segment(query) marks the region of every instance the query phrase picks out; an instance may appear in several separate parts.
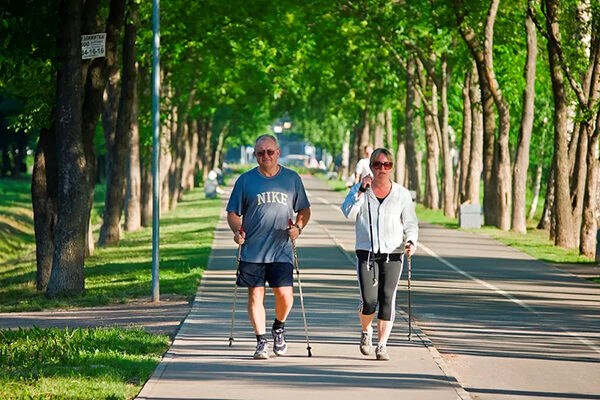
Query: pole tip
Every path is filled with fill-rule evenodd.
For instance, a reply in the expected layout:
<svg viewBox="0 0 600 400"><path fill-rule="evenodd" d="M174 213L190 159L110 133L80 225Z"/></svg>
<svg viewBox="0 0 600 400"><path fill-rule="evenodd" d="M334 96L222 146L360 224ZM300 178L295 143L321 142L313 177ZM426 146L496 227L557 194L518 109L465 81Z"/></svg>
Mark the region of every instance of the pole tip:
<svg viewBox="0 0 600 400"><path fill-rule="evenodd" d="M232 342L233 344L234 339L235 338L231 337L229 339L229 347L232 347Z"/></svg>
<svg viewBox="0 0 600 400"><path fill-rule="evenodd" d="M309 346L307 347L308 353L308 357L312 357L311 347Z"/></svg>

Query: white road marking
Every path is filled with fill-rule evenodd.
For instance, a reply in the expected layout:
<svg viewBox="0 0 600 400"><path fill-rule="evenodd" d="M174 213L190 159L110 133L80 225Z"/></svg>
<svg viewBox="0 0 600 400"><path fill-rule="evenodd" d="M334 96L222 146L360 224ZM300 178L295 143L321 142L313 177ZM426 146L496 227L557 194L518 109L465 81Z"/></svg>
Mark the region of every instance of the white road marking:
<svg viewBox="0 0 600 400"><path fill-rule="evenodd" d="M523 300L518 299L509 293L499 288L494 285L473 276L441 257L422 243L419 243L419 247L425 250L430 255L451 269L469 279L491 290L500 295L505 297L511 301L529 311L539 317L543 318L543 316L533 308L522 301ZM561 326L556 327L577 340L591 349L600 355L600 348L596 346L589 340L581 337L574 333L569 331Z"/></svg>

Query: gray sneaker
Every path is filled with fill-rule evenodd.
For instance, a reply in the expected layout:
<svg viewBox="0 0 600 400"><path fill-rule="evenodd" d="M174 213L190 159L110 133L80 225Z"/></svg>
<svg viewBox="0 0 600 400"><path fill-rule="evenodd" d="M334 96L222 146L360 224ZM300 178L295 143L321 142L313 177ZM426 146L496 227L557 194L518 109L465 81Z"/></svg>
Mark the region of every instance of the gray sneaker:
<svg viewBox="0 0 600 400"><path fill-rule="evenodd" d="M254 359L268 359L269 357L269 346L267 341L259 341L257 344L255 352L253 356Z"/></svg>
<svg viewBox="0 0 600 400"><path fill-rule="evenodd" d="M281 356L285 354L287 350L287 344L285 340L285 331L283 327L278 329L272 329L271 332L274 339L273 350L276 355Z"/></svg>
<svg viewBox="0 0 600 400"><path fill-rule="evenodd" d="M387 349L385 345L383 345L379 344L376 349L375 354L376 352L376 359L379 360L386 361L390 360L390 357L387 351Z"/></svg>
<svg viewBox="0 0 600 400"><path fill-rule="evenodd" d="M360 350L363 355L369 355L373 353L373 348L371 335L367 332L361 332Z"/></svg>

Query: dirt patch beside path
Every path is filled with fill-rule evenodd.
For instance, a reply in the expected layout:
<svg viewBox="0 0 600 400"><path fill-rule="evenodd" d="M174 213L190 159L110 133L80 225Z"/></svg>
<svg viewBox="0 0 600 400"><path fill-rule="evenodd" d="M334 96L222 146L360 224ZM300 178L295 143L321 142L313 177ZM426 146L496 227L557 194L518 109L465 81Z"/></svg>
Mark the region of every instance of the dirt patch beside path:
<svg viewBox="0 0 600 400"><path fill-rule="evenodd" d="M191 303L184 300L167 300L156 303L149 301L139 301L131 303L81 309L53 310L34 312L0 313L0 328L6 329L29 328L33 327L46 328L52 327L61 328L74 328L109 327L117 326L122 327L138 327L155 334L165 334L174 338L179 328L191 309Z"/></svg>

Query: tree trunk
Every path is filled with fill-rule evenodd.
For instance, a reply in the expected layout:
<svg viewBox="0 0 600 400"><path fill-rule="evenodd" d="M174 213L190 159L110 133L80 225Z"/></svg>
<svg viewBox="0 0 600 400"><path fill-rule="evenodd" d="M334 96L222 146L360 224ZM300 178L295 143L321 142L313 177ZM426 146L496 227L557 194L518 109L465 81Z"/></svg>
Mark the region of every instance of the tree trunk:
<svg viewBox="0 0 600 400"><path fill-rule="evenodd" d="M170 138L170 147L169 153L171 157L171 160L167 177L169 194L169 204L168 209L175 209L180 197L181 185L181 171L180 166L182 166L184 157L183 150L184 133L183 130L185 126L185 111L182 106L173 106L171 113L172 117L172 124L169 132ZM175 97L177 100L180 96L180 94L176 93Z"/></svg>
<svg viewBox="0 0 600 400"><path fill-rule="evenodd" d="M441 107L440 124L441 146L442 158L443 166L442 170L443 184L443 199L444 215L451 218L455 218L456 214L456 206L454 202L454 176L453 163L450 145L448 116L449 112L447 97L448 87L447 62L445 53L441 59L442 71L442 75L440 85L440 101Z"/></svg>
<svg viewBox="0 0 600 400"><path fill-rule="evenodd" d="M483 173L484 189L483 208L485 225L497 225L498 219L498 210L497 183L494 171L495 133L496 125L494 109L494 101L487 78L484 54L482 50L483 47L477 38L474 31L465 23L464 7L461 2L457 2L455 8L457 20L461 35L473 57L477 68L481 97L483 124Z"/></svg>
<svg viewBox="0 0 600 400"><path fill-rule="evenodd" d="M212 169L220 168L222 164L222 159L224 143L226 137L227 137L229 129L229 120L221 129L218 136L213 157L213 162Z"/></svg>
<svg viewBox="0 0 600 400"><path fill-rule="evenodd" d="M496 201L497 205L496 226L502 230L506 230L510 229L510 210L511 190L512 186L511 182L510 161L509 141L510 127L510 113L509 106L500 88L494 72L492 52L493 46L493 37L496 15L500 0L492 0L486 20L484 43L484 56L486 77L499 115L499 131L498 138L496 142L494 160L494 169L497 186Z"/></svg>
<svg viewBox="0 0 600 400"><path fill-rule="evenodd" d="M440 208L439 201L440 199L438 187L438 176L439 144L432 115L426 115L425 118L426 152L427 161L426 164L426 175L425 198L425 205L432 210L436 210Z"/></svg>
<svg viewBox="0 0 600 400"><path fill-rule="evenodd" d="M392 110L391 108L387 108L385 112L384 118L385 122L385 147L389 149L393 148L393 115Z"/></svg>
<svg viewBox="0 0 600 400"><path fill-rule="evenodd" d="M85 85L82 115L82 129L84 150L87 166L87 177L89 184L87 198L81 200L87 202L87 215L86 224L90 224L90 212L93 206L94 188L93 183L96 179L96 154L94 140L97 125L103 106L103 95L109 77L118 66L117 44L124 18L125 0L111 0L105 30L106 34L106 44L105 57L95 59L90 62L85 77ZM93 240L88 240L87 249L91 255L93 249ZM86 22L96 18L97 12L93 15L85 15ZM87 13L89 3L98 3L94 0L86 3L85 8ZM87 33L92 33L88 29L93 29L91 25L85 29Z"/></svg>
<svg viewBox="0 0 600 400"><path fill-rule="evenodd" d="M462 90L463 106L463 116L462 135L460 155L459 174L458 188L459 196L458 204L463 204L467 198L467 179L469 168L469 162L471 150L472 111L471 101L469 93L471 84L472 74L468 72L465 77L464 85Z"/></svg>
<svg viewBox="0 0 600 400"><path fill-rule="evenodd" d="M384 147L384 140L386 135L384 134L385 122L385 117L384 112L379 112L373 116L374 122L372 125L373 131L373 138L374 138L373 142L374 148L380 148Z"/></svg>
<svg viewBox="0 0 600 400"><path fill-rule="evenodd" d="M410 57L407 63L406 93L405 116L405 130L406 152L406 163L408 182L407 189L416 191L418 202L421 198L420 182L418 174L418 167L414 133L415 119L415 102L417 98L415 88L415 65L414 58Z"/></svg>
<svg viewBox="0 0 600 400"><path fill-rule="evenodd" d="M406 152L405 137L404 139L400 123L397 124L396 137L397 144L396 151L395 176L396 182L406 187L407 187L407 173ZM391 112L389 116L391 118ZM387 116L386 121L387 123Z"/></svg>
<svg viewBox="0 0 600 400"><path fill-rule="evenodd" d="M539 200L539 195L541 188L541 184L543 168L541 161L537 166L534 179L534 183L532 191L533 195L527 219L531 220L534 218Z"/></svg>
<svg viewBox="0 0 600 400"><path fill-rule="evenodd" d="M40 133L35 156L31 187L34 216L34 225L36 245L36 290L45 292L51 272L54 249L54 234L57 218L57 191L58 185L57 180L56 139L54 129L43 128Z"/></svg>
<svg viewBox="0 0 600 400"><path fill-rule="evenodd" d="M513 188L512 192L513 198L512 225L512 230L519 233L526 233L526 200L527 172L529 165L529 155L531 138L534 118L535 84L537 49L537 40L535 26L533 21L528 14L525 21L527 44L527 59L524 71L524 75L526 84L523 94L523 108L517 148L513 170Z"/></svg>
<svg viewBox="0 0 600 400"><path fill-rule="evenodd" d="M160 137L160 145L161 151L159 157L160 168L159 166L160 176L159 182L160 186L160 208L161 212L165 212L169 210L171 204L170 199L169 174L173 158L171 151L171 132L173 121L173 112L169 113L169 120L165 121Z"/></svg>
<svg viewBox="0 0 600 400"><path fill-rule="evenodd" d="M481 98L481 90L479 89L477 68L474 62L471 77L469 89L469 94L471 105L471 148L467 174L466 189L466 196L465 201L474 204L480 204L480 195L481 179L483 167L483 144L484 140L482 107Z"/></svg>
<svg viewBox="0 0 600 400"><path fill-rule="evenodd" d="M146 157L148 158L142 159L141 168L142 181L141 192L141 223L143 227L148 227L152 226L153 206L153 180L152 163L150 157Z"/></svg>
<svg viewBox="0 0 600 400"><path fill-rule="evenodd" d="M131 123L129 127L130 145L126 166L127 176L125 206L125 222L124 226L125 230L129 232L137 230L141 227L141 174L140 151L138 116L137 74L133 77L133 90ZM133 22L137 25L137 10L134 10L136 17Z"/></svg>
<svg viewBox="0 0 600 400"><path fill-rule="evenodd" d="M594 258L596 251L596 237L598 228L596 210L596 197L599 189L598 184L599 175L598 144L598 138L600 131L600 114L597 114L596 125L594 134L590 138L590 143L587 158L588 169L585 193L582 221L580 233L580 244L579 249L581 254L587 257Z"/></svg>
<svg viewBox="0 0 600 400"><path fill-rule="evenodd" d="M205 125L204 132L204 136L202 152L203 156L203 181L206 181L208 173L212 165L212 150L211 152L213 129L213 125L211 120L207 118Z"/></svg>
<svg viewBox="0 0 600 400"><path fill-rule="evenodd" d="M131 126L136 74L135 63L135 52L136 26L132 23L128 23L125 28L123 47L122 65L122 80L115 131L114 141L111 151L112 155L110 169L107 173L107 187L103 222L100 232L99 244L105 246L118 244L120 239L120 223L125 201L126 173L126 166L130 153L130 130ZM130 13L134 2L130 0L129 5Z"/></svg>
<svg viewBox="0 0 600 400"><path fill-rule="evenodd" d="M598 182L600 178L598 151L598 139L600 135L600 113L596 107L600 93L600 41L596 38L590 52L590 64L588 70L588 80L589 84L587 88L588 98L587 108L593 108L596 116L589 119L594 122L594 129L590 129L587 156L587 170L580 236L580 244L579 246L580 254L592 258L596 255L596 239L599 215L597 214L599 189Z"/></svg>
<svg viewBox="0 0 600 400"><path fill-rule="evenodd" d="M75 0L65 0L60 2L59 17L59 26L57 88L56 106L54 120L56 143L58 182L57 210L58 214L54 239L55 248L51 272L46 291L48 297L80 295L84 290L84 280L83 267L85 252L85 241L89 211L85 202L89 184L82 138L82 88L81 39L82 2Z"/></svg>
<svg viewBox="0 0 600 400"><path fill-rule="evenodd" d="M198 125L196 119L190 119L187 124L188 125L186 141L186 158L183 176L183 185L185 190L190 190L194 188L195 184L196 161L198 156Z"/></svg>
<svg viewBox="0 0 600 400"><path fill-rule="evenodd" d="M363 120L360 122L364 122L359 126L362 128L359 132L360 135L358 145L356 149L356 162L364 157L364 148L368 145L372 145L370 131L371 133L371 115L368 109L365 109L363 115ZM357 164L354 162L353 167Z"/></svg>
<svg viewBox="0 0 600 400"><path fill-rule="evenodd" d="M554 192L555 186L554 177L554 173L555 155L553 155L551 166L549 173L548 179L546 185L546 189L544 206L540 220L536 228L550 231L551 239L554 240L554 233L551 229L552 220L555 220L552 216L554 208L555 199Z"/></svg>
<svg viewBox="0 0 600 400"><path fill-rule="evenodd" d="M558 44L552 39L561 37L558 28L558 4L556 0L546 0L546 24L549 31L554 31L554 36L550 36L547 44L554 102L554 153L555 157L554 168L554 200L553 219L555 224L554 235L555 244L560 247L571 248L576 247L578 230L574 227L571 206L569 172L565 165L569 165L568 148L568 138L567 121L568 101L563 73L561 69Z"/></svg>

